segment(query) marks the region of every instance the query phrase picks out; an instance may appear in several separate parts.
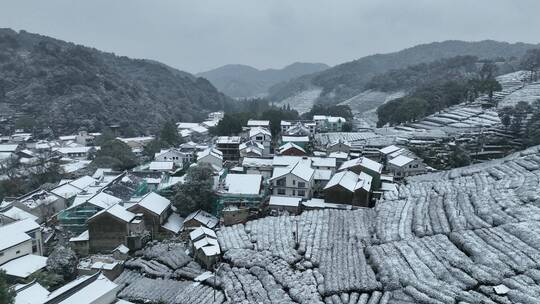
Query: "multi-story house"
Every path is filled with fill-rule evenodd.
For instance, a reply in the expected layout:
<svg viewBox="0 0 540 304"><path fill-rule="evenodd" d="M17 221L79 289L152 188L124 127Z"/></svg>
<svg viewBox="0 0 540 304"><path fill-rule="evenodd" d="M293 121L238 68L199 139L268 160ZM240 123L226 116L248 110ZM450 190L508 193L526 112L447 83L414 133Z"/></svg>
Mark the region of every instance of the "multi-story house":
<svg viewBox="0 0 540 304"><path fill-rule="evenodd" d="M301 197L307 199L311 198L313 190L315 170L311 166L311 161L308 159L301 159L293 164L286 167L275 167L273 173L272 177L269 181L271 185L273 195L280 196L286 196Z"/></svg>

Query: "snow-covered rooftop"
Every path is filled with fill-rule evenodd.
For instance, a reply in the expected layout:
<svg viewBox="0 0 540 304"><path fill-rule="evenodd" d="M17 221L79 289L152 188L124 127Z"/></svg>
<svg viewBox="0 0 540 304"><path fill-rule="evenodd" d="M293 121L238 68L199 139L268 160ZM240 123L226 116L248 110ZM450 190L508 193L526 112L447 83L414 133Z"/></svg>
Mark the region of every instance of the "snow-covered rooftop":
<svg viewBox="0 0 540 304"><path fill-rule="evenodd" d="M0 265L0 270L4 270L8 275L20 278L26 278L35 272L42 269L46 267L47 258L42 256L34 255L30 254L15 259Z"/></svg>
<svg viewBox="0 0 540 304"><path fill-rule="evenodd" d="M340 170L343 170L357 166L361 166L372 171L380 173L382 171L383 165L366 157L360 157L358 158L352 159L343 163L340 168Z"/></svg>
<svg viewBox="0 0 540 304"><path fill-rule="evenodd" d="M306 143L310 141L308 136L282 136L282 142L299 142Z"/></svg>
<svg viewBox="0 0 540 304"><path fill-rule="evenodd" d="M217 225L219 221L216 217L211 214L207 212L202 210L198 210L190 214L185 218L183 223L185 223L193 219L204 225L209 228L213 228Z"/></svg>
<svg viewBox="0 0 540 304"><path fill-rule="evenodd" d="M204 227L199 227L191 231L189 235L191 240L194 241L199 240L201 237L206 236L216 239L217 239L217 236L215 232L211 229Z"/></svg>
<svg viewBox="0 0 540 304"><path fill-rule="evenodd" d="M264 127L269 127L270 125L270 121L268 120L250 120L247 122L247 126L250 127L255 127L259 126Z"/></svg>
<svg viewBox="0 0 540 304"><path fill-rule="evenodd" d="M89 220L93 219L99 216L104 213L107 213L123 221L128 223L132 221L135 217L137 215L127 210L122 206L118 205L120 204L116 204L106 209L105 209L99 212L92 216Z"/></svg>
<svg viewBox="0 0 540 304"><path fill-rule="evenodd" d="M141 199L137 204L142 207L156 214L160 215L164 212L170 207L171 203L168 199L154 192L150 192Z"/></svg>
<svg viewBox="0 0 540 304"><path fill-rule="evenodd" d="M225 185L227 188L227 193L234 194L257 195L260 193L262 178L262 176L258 174L227 174L225 181Z"/></svg>
<svg viewBox="0 0 540 304"><path fill-rule="evenodd" d="M251 127L249 131L249 137L251 138L256 136L260 134L267 136L271 136L271 132L266 128L262 127Z"/></svg>
<svg viewBox="0 0 540 304"><path fill-rule="evenodd" d="M174 166L174 162L170 161L154 161L149 164L149 170L162 171L168 171L172 170Z"/></svg>
<svg viewBox="0 0 540 304"><path fill-rule="evenodd" d="M306 151L301 147L291 142L288 142L282 145L278 148L279 153L281 154L290 149L296 149L303 152L304 153L306 153Z"/></svg>
<svg viewBox="0 0 540 304"><path fill-rule="evenodd" d="M389 145L391 146L384 147L378 151L385 155L392 153L400 149L402 149L401 148L394 145Z"/></svg>
<svg viewBox="0 0 540 304"><path fill-rule="evenodd" d="M337 185L339 185L348 190L353 192L359 189L362 189L366 191L370 191L371 187L372 177L369 175L362 172L358 175L351 171L342 171L335 174L330 180L327 184L324 189L328 189Z"/></svg>
<svg viewBox="0 0 540 304"><path fill-rule="evenodd" d="M276 196L271 196L269 201L269 205L272 206L281 206L298 207L300 203L301 199L300 197L296 197Z"/></svg>
<svg viewBox="0 0 540 304"><path fill-rule="evenodd" d="M77 236L69 239L70 242L79 242L88 241L89 239L89 231L87 230Z"/></svg>
<svg viewBox="0 0 540 304"><path fill-rule="evenodd" d="M413 161L414 161L414 159L403 155L400 155L388 161L388 163L396 166L401 167Z"/></svg>
<svg viewBox="0 0 540 304"><path fill-rule="evenodd" d="M102 274L95 274L91 276L83 276L54 291L49 295L48 299L51 300L61 296L67 295L68 297L57 303L61 304L84 304L97 303L97 301L105 295L114 292L114 290L118 288L118 285L111 281ZM71 293L72 289L76 291L72 295ZM97 278L94 277L97 275Z"/></svg>
<svg viewBox="0 0 540 304"><path fill-rule="evenodd" d="M17 293L15 299L15 304L38 304L45 303L48 295L50 292L37 282L33 282L28 284L22 285L18 285L14 288Z"/></svg>
<svg viewBox="0 0 540 304"><path fill-rule="evenodd" d="M242 162L242 166L247 167L272 167L273 161L273 159L255 158L245 157Z"/></svg>
<svg viewBox="0 0 540 304"><path fill-rule="evenodd" d="M15 220L20 221L18 220L30 219L35 221L39 218L38 217L15 206L13 206L9 208L8 209L1 212L0 213L1 214Z"/></svg>
<svg viewBox="0 0 540 304"><path fill-rule="evenodd" d="M162 225L162 229L163 228L174 233L174 234L178 234L182 228L184 219L181 216L176 213L172 213L167 219L167 221Z"/></svg>

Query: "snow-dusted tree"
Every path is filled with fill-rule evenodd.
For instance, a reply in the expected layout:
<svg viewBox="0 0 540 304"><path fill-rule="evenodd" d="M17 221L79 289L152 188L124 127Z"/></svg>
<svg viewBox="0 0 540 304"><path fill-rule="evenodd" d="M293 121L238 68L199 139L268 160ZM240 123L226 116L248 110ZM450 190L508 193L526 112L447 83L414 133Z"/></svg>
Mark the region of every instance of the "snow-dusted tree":
<svg viewBox="0 0 540 304"><path fill-rule="evenodd" d="M73 278L76 274L77 267L78 261L77 257L74 251L70 248L62 246L57 246L50 255L47 260L47 270L63 276L65 280Z"/></svg>

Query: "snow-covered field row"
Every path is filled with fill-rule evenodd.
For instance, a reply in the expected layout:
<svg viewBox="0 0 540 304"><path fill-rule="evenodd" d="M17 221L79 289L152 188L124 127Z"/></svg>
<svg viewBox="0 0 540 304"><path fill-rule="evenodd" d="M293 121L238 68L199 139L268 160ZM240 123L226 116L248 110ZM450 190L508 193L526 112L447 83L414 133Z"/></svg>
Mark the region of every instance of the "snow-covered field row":
<svg viewBox="0 0 540 304"><path fill-rule="evenodd" d="M298 216L269 217L222 229L218 234L226 265L219 274L223 289L233 302L246 303L453 303L534 303L540 292L540 210L540 150L536 147L502 159L481 164L412 178L395 193L387 194L374 209L307 211Z"/></svg>
<svg viewBox="0 0 540 304"><path fill-rule="evenodd" d="M182 243L171 242L151 244L141 251L138 256L125 262L125 271L114 281L118 284L124 284L124 288L119 293L120 298L130 301L145 303L187 304L196 303L225 303L225 294L220 290L214 289L213 286L220 285L219 281L214 282L212 277L203 282L195 282L194 279L206 271L186 253L186 249ZM217 300L214 302L214 295Z"/></svg>
<svg viewBox="0 0 540 304"><path fill-rule="evenodd" d="M405 126L417 129L424 130L440 129L451 133L460 131L466 129L474 129L492 127L496 126L500 124L500 120L496 111L480 108L482 107L476 105L460 104L461 105L454 106L435 114L430 115L417 122L408 124Z"/></svg>

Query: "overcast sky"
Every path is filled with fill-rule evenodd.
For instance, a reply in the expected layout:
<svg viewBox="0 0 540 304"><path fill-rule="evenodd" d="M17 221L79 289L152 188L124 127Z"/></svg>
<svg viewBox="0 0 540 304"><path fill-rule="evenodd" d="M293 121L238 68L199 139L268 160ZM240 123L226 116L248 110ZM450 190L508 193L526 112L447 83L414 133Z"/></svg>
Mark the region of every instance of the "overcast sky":
<svg viewBox="0 0 540 304"><path fill-rule="evenodd" d="M0 26L43 34L131 57L154 59L189 72L196 73L230 63L239 63L261 68L279 68L296 61L325 63L333 65L375 53L391 52L422 43L452 39L471 40L491 39L512 42L540 42L540 0L289 0L88 0L84 1L64 0L1 0L0 5Z"/></svg>

